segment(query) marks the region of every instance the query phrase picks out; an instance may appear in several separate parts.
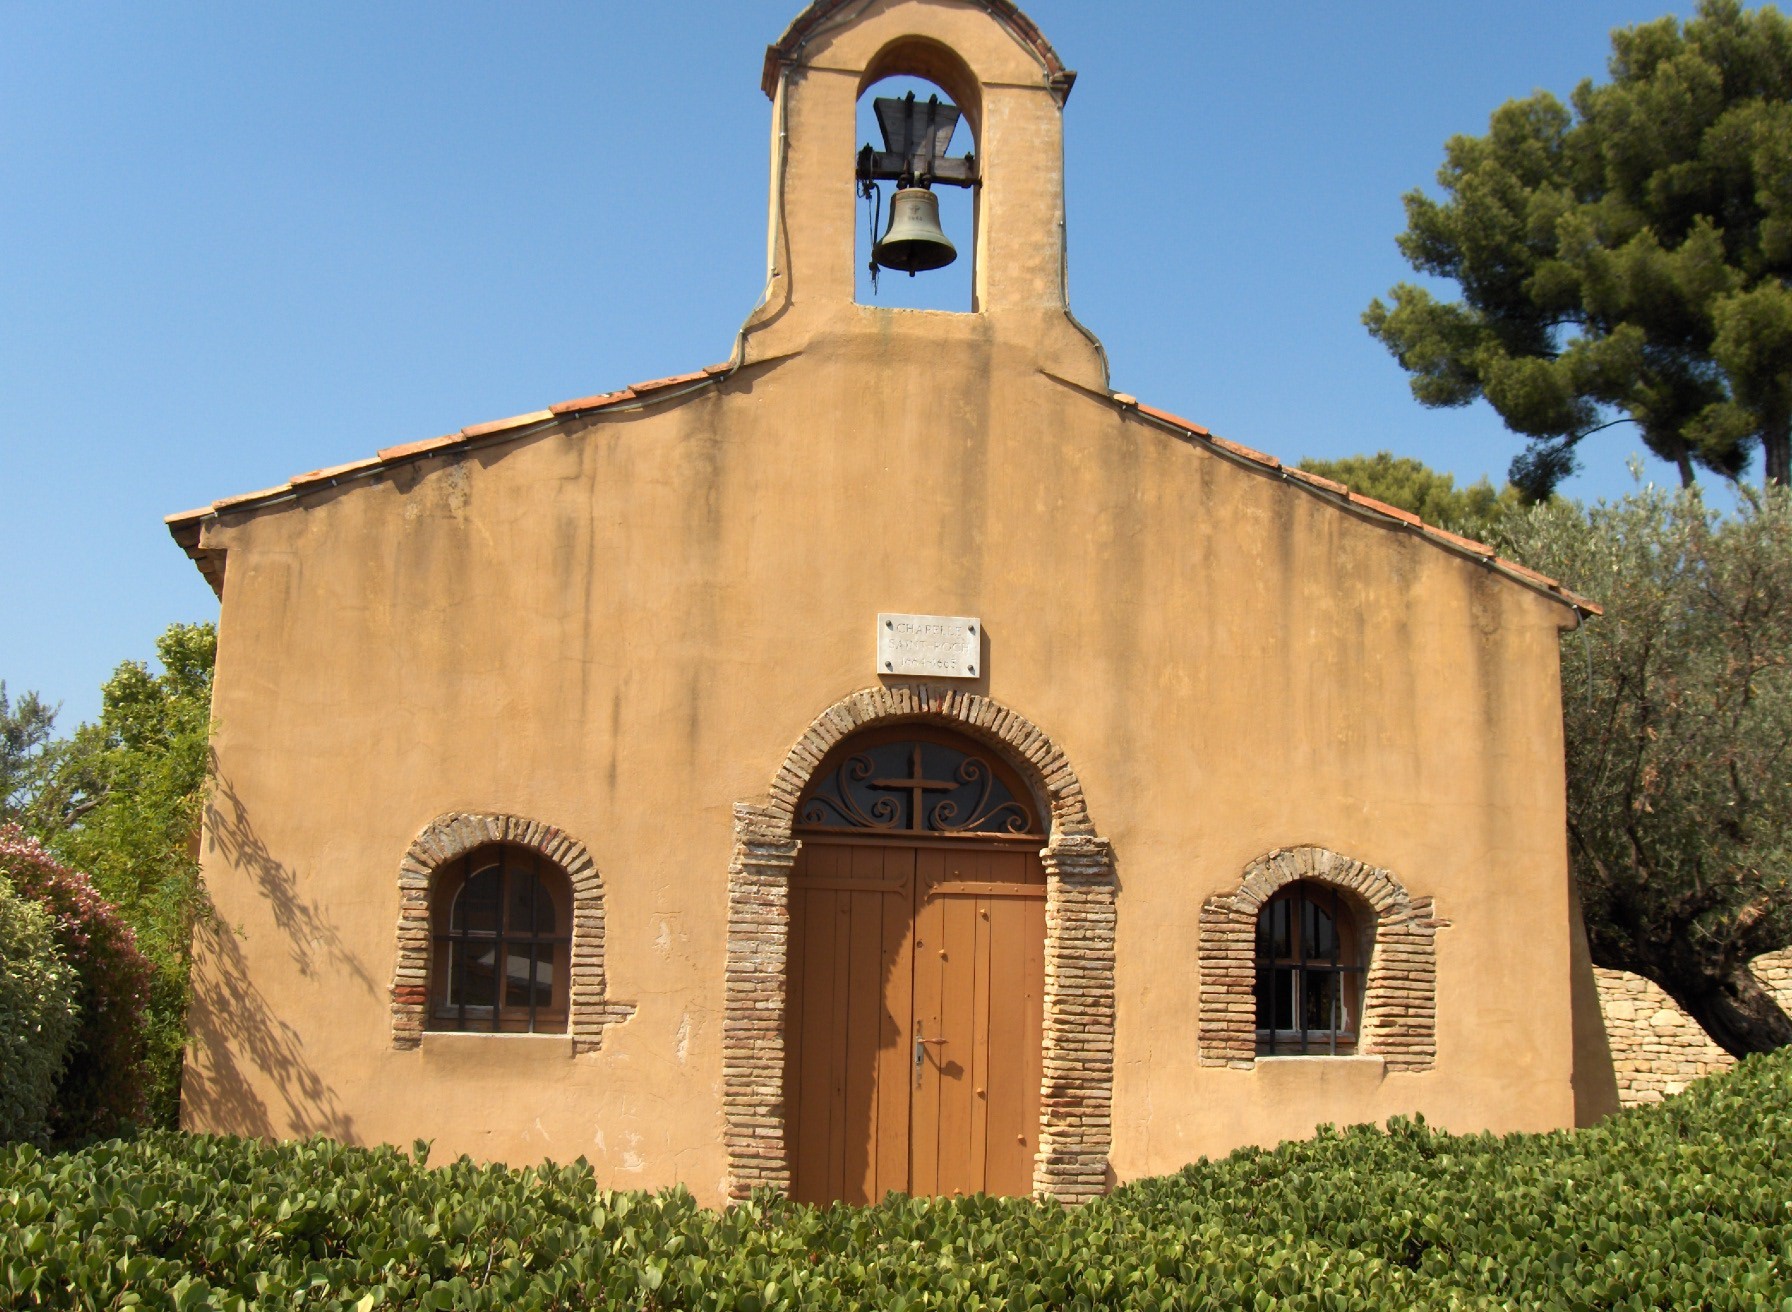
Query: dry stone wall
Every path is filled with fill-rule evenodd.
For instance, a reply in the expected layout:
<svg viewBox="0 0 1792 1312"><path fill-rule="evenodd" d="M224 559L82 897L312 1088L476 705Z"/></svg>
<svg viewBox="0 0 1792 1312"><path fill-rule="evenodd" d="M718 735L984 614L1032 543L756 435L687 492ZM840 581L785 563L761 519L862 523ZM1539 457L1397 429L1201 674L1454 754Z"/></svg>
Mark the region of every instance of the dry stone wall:
<svg viewBox="0 0 1792 1312"><path fill-rule="evenodd" d="M1628 972L1595 968L1608 1042L1615 1069L1620 1103L1625 1106L1658 1102L1702 1076L1727 1070L1735 1061L1707 1037L1697 1024L1654 983ZM1782 1007L1792 1011L1792 953L1791 949L1757 958L1752 967L1755 977L1776 995Z"/></svg>

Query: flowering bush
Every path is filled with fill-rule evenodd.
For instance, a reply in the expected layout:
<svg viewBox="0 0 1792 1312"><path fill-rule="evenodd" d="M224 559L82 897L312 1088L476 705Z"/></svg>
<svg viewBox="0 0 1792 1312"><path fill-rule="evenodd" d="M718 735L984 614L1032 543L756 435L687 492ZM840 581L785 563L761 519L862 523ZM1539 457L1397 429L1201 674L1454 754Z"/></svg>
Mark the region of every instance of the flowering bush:
<svg viewBox="0 0 1792 1312"><path fill-rule="evenodd" d="M53 1137L65 1141L114 1134L142 1119L145 1084L144 1014L152 972L130 929L84 875L60 864L37 842L16 825L0 826L0 876L10 880L17 892L47 910L58 949L77 977L75 992L78 1022L67 1066L57 1086L48 1126Z"/></svg>
<svg viewBox="0 0 1792 1312"><path fill-rule="evenodd" d="M16 893L9 881L0 876L0 1142L16 1140L45 1141L57 1078L62 1070L77 1023L75 996L78 979L59 951L49 913L37 903Z"/></svg>

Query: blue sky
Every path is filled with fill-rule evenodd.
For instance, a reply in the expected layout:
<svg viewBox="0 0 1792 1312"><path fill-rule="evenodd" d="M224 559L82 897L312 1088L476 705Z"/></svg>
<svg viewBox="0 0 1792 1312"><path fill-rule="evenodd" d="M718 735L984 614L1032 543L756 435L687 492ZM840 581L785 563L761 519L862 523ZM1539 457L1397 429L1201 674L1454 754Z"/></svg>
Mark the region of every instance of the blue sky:
<svg viewBox="0 0 1792 1312"><path fill-rule="evenodd" d="M64 728L98 713L99 686L120 659L148 657L168 622L216 617L210 590L164 532L162 516L392 445L722 359L762 286L769 107L758 87L762 52L800 7L795 0L673 4L230 4L8 3L0 9L0 552L5 564L0 679L61 703ZM1480 131L1501 100L1603 74L1610 30L1668 13L1664 0L1226 4L1033 1L1025 7L1080 76L1066 114L1072 305L1108 348L1115 387L1288 460L1392 449L1471 479L1502 476L1519 443L1486 409L1428 412L1411 401L1403 373L1358 323L1365 304L1410 273L1394 248L1404 190L1431 182L1449 134ZM1601 435L1569 492L1584 498L1621 494L1635 437L1622 427Z"/></svg>

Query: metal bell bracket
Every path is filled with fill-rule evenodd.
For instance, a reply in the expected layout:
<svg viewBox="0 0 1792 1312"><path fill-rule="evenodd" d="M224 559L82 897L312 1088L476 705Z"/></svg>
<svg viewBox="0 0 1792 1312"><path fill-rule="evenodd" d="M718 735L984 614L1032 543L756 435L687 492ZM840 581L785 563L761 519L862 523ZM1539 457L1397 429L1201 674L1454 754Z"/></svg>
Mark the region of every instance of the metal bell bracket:
<svg viewBox="0 0 1792 1312"><path fill-rule="evenodd" d="M900 187L919 186L927 187L937 183L967 187L975 186L979 180L975 155L950 157L946 154L962 112L936 95L922 102L911 92L903 98L881 97L872 102L886 146L880 153L867 143L858 154L857 175L862 187L879 180L896 181Z"/></svg>

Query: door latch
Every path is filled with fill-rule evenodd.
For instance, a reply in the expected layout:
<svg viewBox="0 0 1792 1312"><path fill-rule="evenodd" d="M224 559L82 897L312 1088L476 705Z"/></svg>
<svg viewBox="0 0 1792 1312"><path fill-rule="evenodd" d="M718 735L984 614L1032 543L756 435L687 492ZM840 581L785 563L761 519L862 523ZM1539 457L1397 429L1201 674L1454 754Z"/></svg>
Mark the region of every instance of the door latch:
<svg viewBox="0 0 1792 1312"><path fill-rule="evenodd" d="M923 1066L925 1047L932 1045L944 1045L948 1041L943 1038L936 1038L930 1039L917 1036L915 1043L915 1065L918 1069Z"/></svg>

